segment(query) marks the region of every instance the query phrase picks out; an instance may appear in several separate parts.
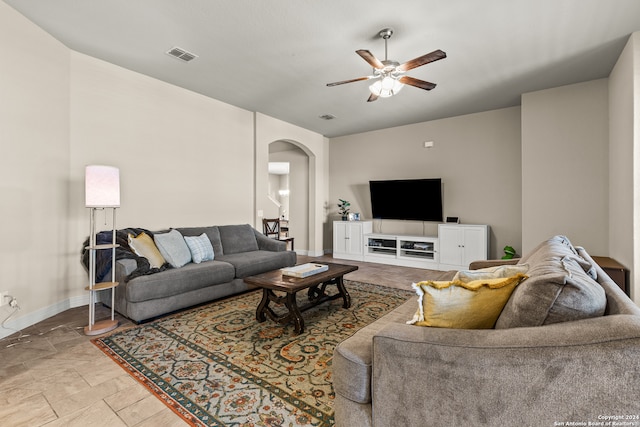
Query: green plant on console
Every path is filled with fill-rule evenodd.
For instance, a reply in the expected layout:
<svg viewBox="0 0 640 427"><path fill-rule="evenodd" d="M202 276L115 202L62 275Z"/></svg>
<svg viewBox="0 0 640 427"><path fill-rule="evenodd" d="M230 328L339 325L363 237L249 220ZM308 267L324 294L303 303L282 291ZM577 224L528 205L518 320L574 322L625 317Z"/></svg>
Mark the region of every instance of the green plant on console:
<svg viewBox="0 0 640 427"><path fill-rule="evenodd" d="M510 246L505 246L504 249L505 255L501 258L506 260L509 259L513 259L516 254L516 252L514 248Z"/></svg>
<svg viewBox="0 0 640 427"><path fill-rule="evenodd" d="M342 199L338 199L340 203L338 203L339 213L341 216L343 220L347 220L350 209L349 208L351 204L349 203L351 202Z"/></svg>

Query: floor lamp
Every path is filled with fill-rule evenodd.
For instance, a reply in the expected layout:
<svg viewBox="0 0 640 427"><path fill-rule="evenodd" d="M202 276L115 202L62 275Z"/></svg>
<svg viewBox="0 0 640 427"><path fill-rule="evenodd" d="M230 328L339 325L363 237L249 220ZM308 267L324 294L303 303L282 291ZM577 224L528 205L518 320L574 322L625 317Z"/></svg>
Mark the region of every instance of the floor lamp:
<svg viewBox="0 0 640 427"><path fill-rule="evenodd" d="M85 167L85 205L90 211L90 223L89 246L85 249L89 250L89 284L85 289L90 293L89 312L89 323L84 329L85 335L98 335L113 330L118 326L118 322L115 318L114 308L115 296L115 287L119 285L115 280L115 257L117 245L116 240L116 210L120 205L119 169L111 166L93 165ZM110 244L97 244L96 227L96 211L101 210L105 211L105 222L107 208L112 210L112 240ZM96 252L104 250L111 250L111 282L104 282L96 283ZM97 322L95 320L95 305L99 291L111 289L111 318Z"/></svg>

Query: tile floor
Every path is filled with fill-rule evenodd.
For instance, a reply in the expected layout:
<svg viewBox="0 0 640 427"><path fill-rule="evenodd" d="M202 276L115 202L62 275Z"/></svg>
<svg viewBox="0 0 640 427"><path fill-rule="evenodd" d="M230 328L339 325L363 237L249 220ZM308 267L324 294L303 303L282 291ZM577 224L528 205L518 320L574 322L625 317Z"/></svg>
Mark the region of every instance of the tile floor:
<svg viewBox="0 0 640 427"><path fill-rule="evenodd" d="M83 335L83 327L87 324L88 310L86 306L71 309L43 321L0 341L0 423L3 427L24 426L32 427L43 426L51 427L64 426L102 426L111 427L126 426L155 427L188 425L90 342L91 337ZM402 289L411 289L412 282L428 279L440 279L440 274L434 271L332 259L328 257L313 258L298 256L299 263L324 260L358 265L360 269L347 275L347 279L379 284ZM96 319L108 318L111 310L97 305ZM120 329L133 326L131 322L119 315Z"/></svg>

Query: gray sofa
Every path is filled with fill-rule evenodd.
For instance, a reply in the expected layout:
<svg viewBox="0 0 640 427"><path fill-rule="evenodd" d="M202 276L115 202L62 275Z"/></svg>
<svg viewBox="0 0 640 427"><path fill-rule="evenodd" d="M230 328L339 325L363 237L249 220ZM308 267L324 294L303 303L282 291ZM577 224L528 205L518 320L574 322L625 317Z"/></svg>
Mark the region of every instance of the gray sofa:
<svg viewBox="0 0 640 427"><path fill-rule="evenodd" d="M335 393L335 419L337 427L358 426L500 426L511 425L534 426L575 425L610 421L640 423L640 310L591 258L584 249L573 247L564 236L557 236L542 244L525 257L509 262L529 265L528 278L516 287L501 313L493 329L451 329L415 326L404 323L416 313L417 302L415 297L338 345L333 358L333 382ZM471 268L486 267L490 262L472 264ZM591 289L579 289L585 282Z"/></svg>
<svg viewBox="0 0 640 427"><path fill-rule="evenodd" d="M200 236L203 232L209 238L215 255L213 260L187 264L178 268L168 268L152 270L148 274L138 275L132 278L130 275L139 268L140 259L134 256L116 260L116 280L120 284L116 287L115 310L133 321L140 322L181 309L248 290L248 285L243 281L245 277L276 269L296 265L296 252L286 250L286 243L266 237L248 224L234 225L182 228L176 228L184 236ZM103 281L110 280L112 276L108 273Z"/></svg>

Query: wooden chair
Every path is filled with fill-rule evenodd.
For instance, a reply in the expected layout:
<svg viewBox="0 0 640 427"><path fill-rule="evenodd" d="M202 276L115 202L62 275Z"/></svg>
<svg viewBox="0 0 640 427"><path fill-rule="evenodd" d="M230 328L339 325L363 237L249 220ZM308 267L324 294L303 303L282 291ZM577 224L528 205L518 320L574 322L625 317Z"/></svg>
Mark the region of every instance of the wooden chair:
<svg viewBox="0 0 640 427"><path fill-rule="evenodd" d="M280 235L280 222L279 218L273 219L268 219L266 218L262 220L263 224L263 233L268 237L272 238L279 239Z"/></svg>
<svg viewBox="0 0 640 427"><path fill-rule="evenodd" d="M268 237L278 240L287 242L287 245L291 244L291 248L290 250L294 251L294 237L282 236L280 225L281 223L279 218L271 219L264 218L262 221L263 223L263 233Z"/></svg>

